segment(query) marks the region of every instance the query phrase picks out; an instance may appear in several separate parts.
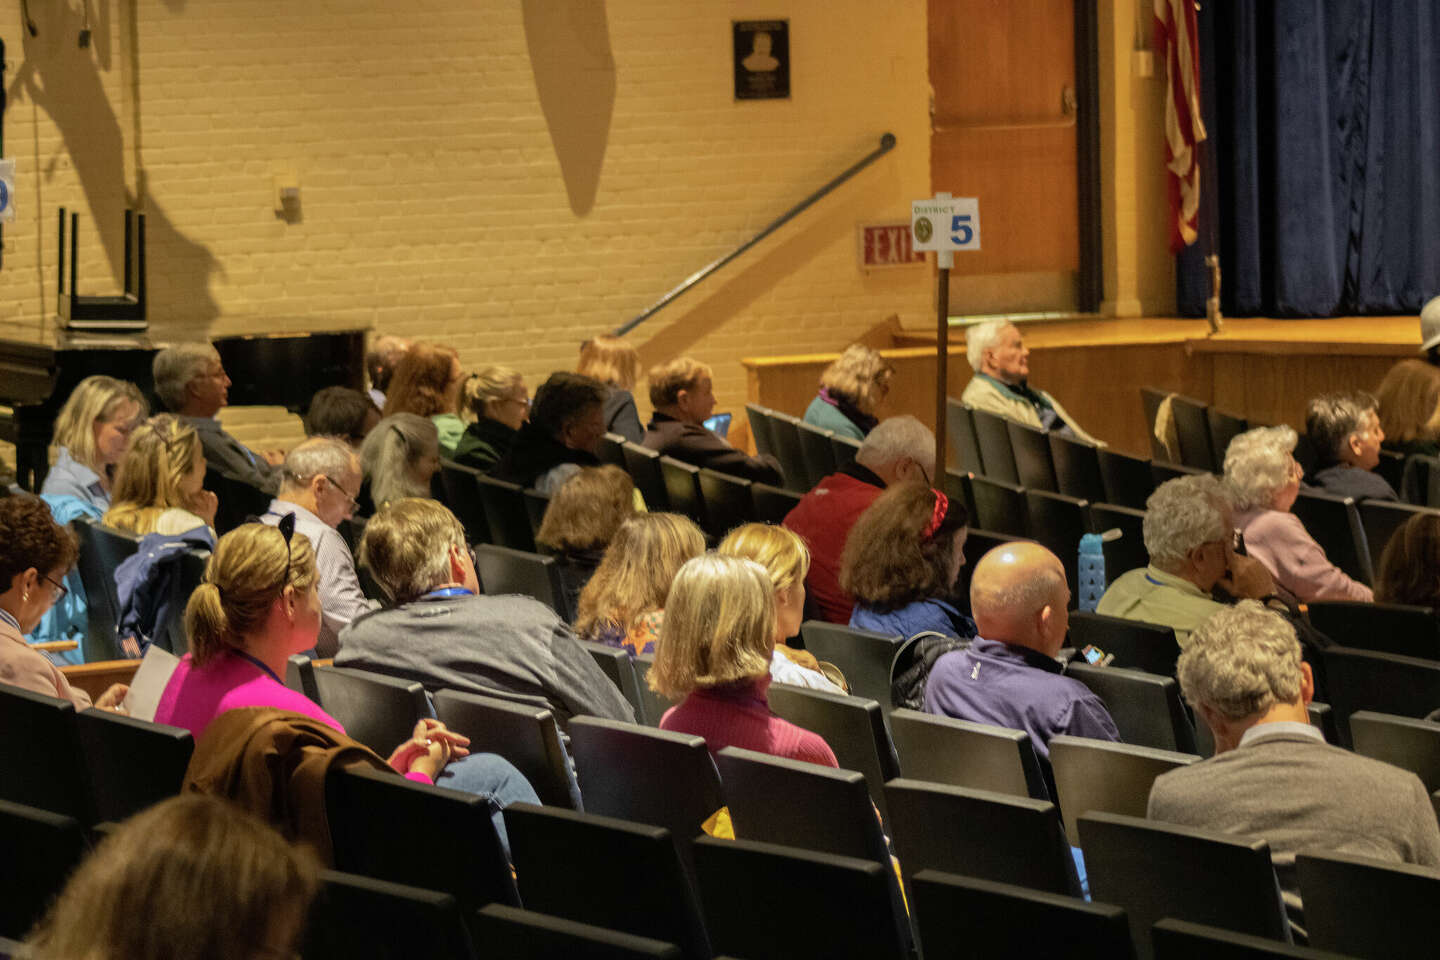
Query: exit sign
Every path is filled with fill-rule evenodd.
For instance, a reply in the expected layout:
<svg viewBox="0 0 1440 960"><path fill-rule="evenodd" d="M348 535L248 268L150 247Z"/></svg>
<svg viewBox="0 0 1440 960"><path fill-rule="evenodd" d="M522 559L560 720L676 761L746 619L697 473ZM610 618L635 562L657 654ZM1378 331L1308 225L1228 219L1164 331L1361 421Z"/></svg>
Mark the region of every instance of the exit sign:
<svg viewBox="0 0 1440 960"><path fill-rule="evenodd" d="M924 253L913 249L911 225L908 221L897 223L859 225L858 230L858 247L859 267L864 270L922 264L926 262Z"/></svg>

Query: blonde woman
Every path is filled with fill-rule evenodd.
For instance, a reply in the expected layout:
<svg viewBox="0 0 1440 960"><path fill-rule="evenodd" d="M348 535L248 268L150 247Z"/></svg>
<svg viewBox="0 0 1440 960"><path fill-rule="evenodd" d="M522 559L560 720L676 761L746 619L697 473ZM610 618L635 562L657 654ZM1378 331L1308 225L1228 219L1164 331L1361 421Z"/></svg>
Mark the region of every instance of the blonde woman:
<svg viewBox="0 0 1440 960"><path fill-rule="evenodd" d="M1385 437L1382 448L1409 455L1418 454L1432 456L1440 454L1440 368L1422 360L1406 359L1398 362L1388 371L1376 390L1380 425Z"/></svg>
<svg viewBox="0 0 1440 960"><path fill-rule="evenodd" d="M838 435L861 441L878 424L877 407L888 394L894 369L878 352L860 344L851 344L821 375L819 393L806 410L803 421L823 429L832 430Z"/></svg>
<svg viewBox="0 0 1440 960"><path fill-rule="evenodd" d="M57 448L57 461L47 474L41 493L48 497L72 496L102 512L110 506L114 471L128 449L131 435L146 413L145 401L135 384L105 376L90 376L81 381L72 392L57 417L53 441Z"/></svg>
<svg viewBox="0 0 1440 960"><path fill-rule="evenodd" d="M633 396L633 392L639 377L639 354L635 348L621 338L606 333L586 341L582 346L577 373L594 378L607 386L608 390L603 409L603 417L607 431L623 436L627 440L638 444L643 441L644 430L639 420Z"/></svg>
<svg viewBox="0 0 1440 960"><path fill-rule="evenodd" d="M624 522L613 538L598 569L580 593L575 631L581 638L627 648L633 654L653 653L664 618L665 601L672 581L682 564L705 551L704 537L698 527L686 517L668 513L639 514Z"/></svg>
<svg viewBox="0 0 1440 960"><path fill-rule="evenodd" d="M520 428L528 420L531 404L529 394L519 373L504 366L487 366L471 376L463 386L463 406L475 419L465 430L454 451L454 462L487 472L509 451Z"/></svg>
<svg viewBox="0 0 1440 960"><path fill-rule="evenodd" d="M806 578L810 563L809 552L801 538L784 527L759 523L748 523L733 529L718 546L719 554L752 560L765 569L773 587L776 612L775 655L771 658L770 673L773 681L840 694L847 692L821 673L814 655L787 647L786 640L799 634L804 615Z"/></svg>
<svg viewBox="0 0 1440 960"><path fill-rule="evenodd" d="M565 482L549 502L536 538L538 544L556 555L568 610L577 610L580 592L599 567L607 548L622 524L635 514L633 479L617 466L607 465L601 467L585 468Z"/></svg>
<svg viewBox="0 0 1440 960"><path fill-rule="evenodd" d="M364 479L360 501L362 513L368 515L387 502L408 498L427 498L431 496L431 481L440 468L440 447L437 427L431 419L412 413L400 413L383 418L367 436L361 448L361 457Z"/></svg>
<svg viewBox="0 0 1440 960"><path fill-rule="evenodd" d="M139 534L181 535L201 527L213 528L218 501L215 494L203 488L206 466L201 441L195 429L174 415L158 415L140 425L132 432L130 447L117 471L111 506L102 519L107 526Z"/></svg>
<svg viewBox="0 0 1440 960"><path fill-rule="evenodd" d="M681 703L664 714L659 728L703 737L711 753L732 746L834 767L839 766L833 752L823 738L775 716L768 707L769 665L773 653L776 616L773 585L765 569L752 561L711 553L688 560L677 573L666 602L666 628L646 681L655 692Z"/></svg>

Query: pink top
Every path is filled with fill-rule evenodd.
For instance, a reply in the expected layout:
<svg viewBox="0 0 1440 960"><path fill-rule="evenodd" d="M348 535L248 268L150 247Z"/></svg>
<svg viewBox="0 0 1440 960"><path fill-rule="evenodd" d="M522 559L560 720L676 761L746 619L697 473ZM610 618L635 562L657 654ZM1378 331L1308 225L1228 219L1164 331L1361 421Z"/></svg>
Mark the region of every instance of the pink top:
<svg viewBox="0 0 1440 960"><path fill-rule="evenodd" d="M1374 599L1371 588L1352 579L1328 560L1322 547L1309 535L1300 519L1292 513L1262 508L1238 514L1235 521L1243 533L1248 554L1257 559L1268 569L1278 584L1291 592L1302 602L1330 600L1370 602Z"/></svg>
<svg viewBox="0 0 1440 960"><path fill-rule="evenodd" d="M755 679L691 692L683 702L667 711L661 720L660 729L702 736L712 754L728 746L732 746L796 760L838 768L835 755L823 738L776 716L769 710L767 692L772 678L767 675Z"/></svg>

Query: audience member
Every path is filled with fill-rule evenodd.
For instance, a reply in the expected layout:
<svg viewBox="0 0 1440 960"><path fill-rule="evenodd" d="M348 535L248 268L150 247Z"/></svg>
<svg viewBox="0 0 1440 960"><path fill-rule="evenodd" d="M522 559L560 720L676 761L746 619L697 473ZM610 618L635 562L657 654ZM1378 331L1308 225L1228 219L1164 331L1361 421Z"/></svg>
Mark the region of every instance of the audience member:
<svg viewBox="0 0 1440 960"><path fill-rule="evenodd" d="M367 394L378 409L383 409L386 402L385 392L389 387L395 369L401 358L410 348L411 344L409 340L391 335L383 335L374 339L365 356L365 365L371 386Z"/></svg>
<svg viewBox="0 0 1440 960"><path fill-rule="evenodd" d="M1056 430L1088 443L1103 445L1083 430L1051 395L1028 384L1028 349L1024 345L1021 333L1014 324L1001 320L994 320L967 328L967 357L975 373L963 391L961 400L970 407L1046 431Z"/></svg>
<svg viewBox="0 0 1440 960"><path fill-rule="evenodd" d="M85 691L72 687L58 668L40 652L29 646L24 636L34 630L47 610L65 595L64 579L76 561L77 547L73 533L55 522L46 504L34 496L19 494L0 498L0 682L73 702L78 710L91 706L91 697ZM128 693L128 686L117 684L106 690L96 705L114 709ZM8 776L21 776L25 773L11 770Z"/></svg>
<svg viewBox="0 0 1440 960"><path fill-rule="evenodd" d="M917 483L899 483L887 489L855 522L841 556L840 586L856 600L849 626L904 638L930 630L962 640L975 636L975 623L951 603L950 594L964 561L967 515L964 505L935 490Z"/></svg>
<svg viewBox="0 0 1440 960"><path fill-rule="evenodd" d="M867 434L854 461L822 480L784 517L783 526L801 536L809 548L811 563L805 583L816 614L831 623L849 624L855 601L840 585L841 556L848 537L858 518L886 488L905 481L929 484L934 471L935 435L911 415L887 418Z"/></svg>
<svg viewBox="0 0 1440 960"><path fill-rule="evenodd" d="M602 333L582 345L577 373L596 379L608 388L602 413L606 431L623 436L627 441L642 443L644 435L634 401L633 392L639 377L639 353L633 346L619 337Z"/></svg>
<svg viewBox="0 0 1440 960"><path fill-rule="evenodd" d="M351 550L336 528L354 514L357 504L356 494L362 482L359 460L353 449L335 437L313 437L292 449L285 459L280 492L260 521L274 527L286 516L294 516L295 530L308 538L314 550L319 579L318 592L324 610L315 652L318 657L333 657L338 647L338 631L371 607L358 582Z"/></svg>
<svg viewBox="0 0 1440 960"><path fill-rule="evenodd" d="M405 498L430 497L432 480L440 468L440 454L437 428L432 420L412 413L402 413L384 418L366 438L361 450L361 459L364 478L364 489L358 499L360 512L366 516L388 502Z"/></svg>
<svg viewBox="0 0 1440 960"><path fill-rule="evenodd" d="M1224 477L1236 511L1235 522L1243 534L1247 552L1264 564L1278 584L1302 602L1333 600L1371 601L1372 589L1351 579L1327 559L1324 551L1306 531L1300 519L1289 512L1298 495L1302 471L1292 454L1297 438L1295 431L1287 426L1254 428L1232 439L1224 460Z"/></svg>
<svg viewBox="0 0 1440 960"><path fill-rule="evenodd" d="M1144 545L1150 559L1149 566L1128 571L1112 581L1096 607L1097 613L1172 627L1182 649L1196 627L1224 605L1211 596L1217 585L1232 596L1259 599L1273 594L1276 586L1268 570L1258 560L1234 553L1234 519L1220 480L1211 474L1178 477L1161 484L1147 500L1143 526Z"/></svg>
<svg viewBox="0 0 1440 960"><path fill-rule="evenodd" d="M778 484L783 481L778 461L768 455L751 457L733 447L717 434L702 425L712 412L715 402L710 368L688 357L683 357L650 369L648 374L650 397L654 410L643 444L664 455L702 467L768 484Z"/></svg>
<svg viewBox="0 0 1440 960"><path fill-rule="evenodd" d="M395 368L386 396L383 414L387 418L403 412L432 419L437 427L440 450L443 456L452 455L466 425L458 414L463 377L458 353L451 347L422 342L413 344L400 359Z"/></svg>
<svg viewBox="0 0 1440 960"><path fill-rule="evenodd" d="M548 707L562 725L578 714L633 721L633 709L554 611L529 597L480 595L474 564L461 524L443 505L431 500L410 499L391 502L368 522L360 547L361 559L394 602L394 607L360 616L341 632L337 664L422 682L430 692L446 688L522 700Z"/></svg>
<svg viewBox="0 0 1440 960"><path fill-rule="evenodd" d="M139 390L133 383L98 375L85 378L77 385L56 417L53 441L57 448L56 461L47 474L40 493L48 497L74 497L101 513L109 507L114 478L113 473L129 446L130 435L146 414L146 404Z"/></svg>
<svg viewBox="0 0 1440 960"><path fill-rule="evenodd" d="M105 525L137 534L157 533L168 536L185 534L199 527L213 527L218 501L216 495L204 488L207 461L202 448L202 438L189 419L163 414L148 419L132 432L130 447L118 468L110 508L102 518Z"/></svg>
<svg viewBox="0 0 1440 960"><path fill-rule="evenodd" d="M772 583L762 567L752 561L710 553L688 560L677 574L667 600L667 626L646 680L650 688L679 704L665 712L659 728L703 737L711 754L731 746L838 768L833 751L821 737L773 715L768 705L769 665L773 652L776 621Z"/></svg>
<svg viewBox="0 0 1440 960"><path fill-rule="evenodd" d="M1440 614L1440 515L1433 513L1417 513L1392 534L1382 553L1377 571L1374 598L1379 602L1430 607Z"/></svg>
<svg viewBox="0 0 1440 960"><path fill-rule="evenodd" d="M607 548L622 524L635 514L633 481L627 473L613 465L583 469L563 483L547 505L536 543L555 554L569 610L577 610L580 592L599 567Z"/></svg>
<svg viewBox="0 0 1440 960"><path fill-rule="evenodd" d="M1115 723L1099 698L1079 681L1063 676L1063 666L1055 659L1064 643L1068 625L1069 592L1062 563L1049 551L1036 543L1016 542L992 549L977 564L971 580L971 604L979 634L968 648L947 653L936 660L924 692L926 712L1028 732L1038 756L1047 761L1050 738L1062 734L1119 742Z"/></svg>
<svg viewBox="0 0 1440 960"><path fill-rule="evenodd" d="M705 538L697 526L686 517L667 513L640 513L625 521L616 532L598 568L579 594L575 630L584 639L629 649L632 654L653 653L663 621L665 600L678 569L688 560L705 552Z"/></svg>
<svg viewBox="0 0 1440 960"><path fill-rule="evenodd" d="M1268 841L1292 920L1300 920L1294 855L1306 851L1341 853L1392 862L1440 866L1440 833L1428 792L1414 774L1324 743L1322 733L1310 724L1307 710L1315 684L1293 629L1282 617L1249 600L1219 611L1194 631L1178 662L1178 677L1182 692L1214 736L1216 756L1159 776L1152 787L1147 810L1152 819Z"/></svg>
<svg viewBox="0 0 1440 960"><path fill-rule="evenodd" d="M811 559L804 543L797 535L783 527L761 523L748 523L731 530L718 547L717 553L754 561L764 568L770 579L774 594L776 621L774 654L770 660L770 676L773 681L840 694L847 692L824 674L813 654L789 647L785 641L798 635L804 618L805 596L804 580Z"/></svg>
<svg viewBox="0 0 1440 960"><path fill-rule="evenodd" d="M862 441L878 423L876 414L878 405L888 393L895 369L875 350L858 343L851 345L821 373L819 391L806 410L802 420L821 429L833 430L837 435Z"/></svg>
<svg viewBox="0 0 1440 960"><path fill-rule="evenodd" d="M279 476L277 468L283 460L284 453L277 450L258 453L247 448L223 429L216 417L220 409L227 405L230 382L215 347L204 343L187 343L161 350L154 359L152 370L156 394L168 409L182 418L199 433L207 463L227 477L251 485L273 495L278 488Z"/></svg>
<svg viewBox="0 0 1440 960"><path fill-rule="evenodd" d="M332 386L318 391L312 399L304 419L304 427L307 437L330 436L341 440L358 451L365 438L381 419L380 410L365 393L348 387Z"/></svg>
<svg viewBox="0 0 1440 960"><path fill-rule="evenodd" d="M567 372L555 372L537 391L529 421L520 428L509 450L496 464L491 473L496 478L550 494L583 467L600 465L596 452L605 429L602 417L605 387L591 378Z"/></svg>
<svg viewBox="0 0 1440 960"><path fill-rule="evenodd" d="M1326 492L1355 499L1397 500L1396 492L1385 479L1373 472L1379 463L1381 446L1385 438L1377 412L1377 401L1373 396L1363 393L1347 394L1333 393L1312 398L1307 411L1306 430L1319 456L1319 467L1314 475L1314 483Z"/></svg>
<svg viewBox="0 0 1440 960"><path fill-rule="evenodd" d="M1376 391L1381 429L1384 435L1382 448L1408 455L1419 454L1429 456L1440 455L1440 367L1419 360L1407 359L1398 362L1387 372Z"/></svg>
<svg viewBox="0 0 1440 960"><path fill-rule="evenodd" d="M466 429L456 446L454 457L455 462L488 473L509 450L519 430L528 418L531 406L530 398L520 374L506 367L489 365L467 379L463 389L463 403L468 412L476 418Z"/></svg>
<svg viewBox="0 0 1440 960"><path fill-rule="evenodd" d="M169 798L143 811L108 833L72 876L26 944L24 956L33 960L168 960L175 957L235 960L296 956L310 904L320 885L317 860L309 849L289 844L278 832L253 815L221 799L190 794Z"/></svg>

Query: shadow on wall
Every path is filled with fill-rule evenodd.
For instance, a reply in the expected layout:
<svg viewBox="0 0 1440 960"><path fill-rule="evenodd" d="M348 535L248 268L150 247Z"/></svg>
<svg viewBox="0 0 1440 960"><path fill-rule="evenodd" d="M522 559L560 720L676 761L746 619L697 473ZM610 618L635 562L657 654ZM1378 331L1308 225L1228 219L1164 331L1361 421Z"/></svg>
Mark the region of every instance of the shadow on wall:
<svg viewBox="0 0 1440 960"><path fill-rule="evenodd" d="M605 3L601 0L523 0L523 20L530 59L541 106L566 187L571 211L579 217L588 214L595 202L607 144L617 85L615 63L609 38Z"/></svg>
<svg viewBox="0 0 1440 960"><path fill-rule="evenodd" d="M103 85L101 71L111 70L110 19L112 0L87 0L93 12L90 47L79 47L78 38L85 22L81 7L64 3L31 6L39 33L34 37L22 30L24 61L6 92L12 105L25 98L49 115L63 138L65 149L42 157L37 140L30 168L36 179L34 195L39 218L37 261L43 271L47 254L54 250L55 207L44 202L44 188L68 158L83 189L89 216L81 218L81 234L97 231L108 262L110 283L99 282L95 264L81 264L79 289L86 294L108 293L120 287L123 267L123 211L145 193L130 190L125 182L124 153L126 146L120 122ZM147 265L152 315L182 310L187 324L207 324L220 313L209 289L210 275L218 266L209 249L182 236L154 201L146 201ZM143 181L143 168L136 174Z"/></svg>

